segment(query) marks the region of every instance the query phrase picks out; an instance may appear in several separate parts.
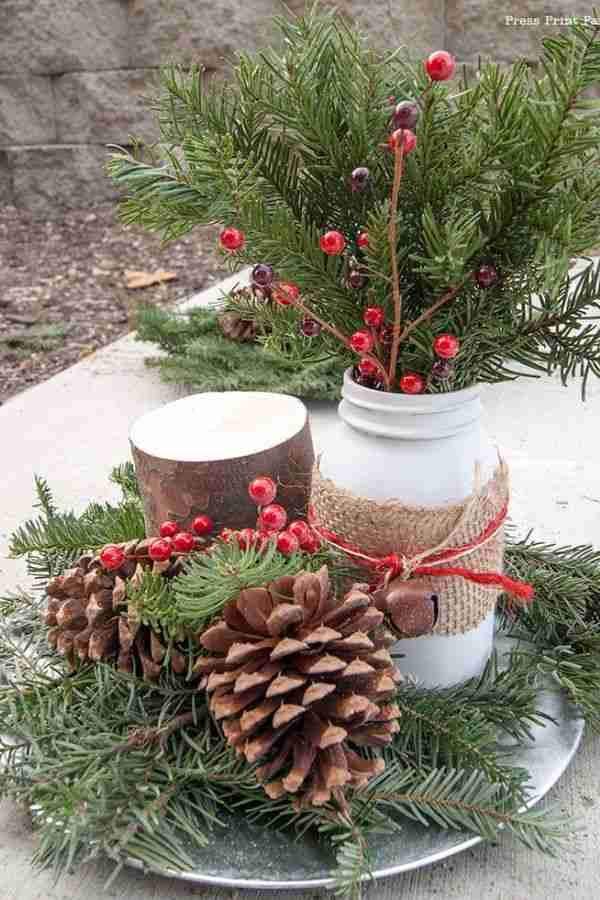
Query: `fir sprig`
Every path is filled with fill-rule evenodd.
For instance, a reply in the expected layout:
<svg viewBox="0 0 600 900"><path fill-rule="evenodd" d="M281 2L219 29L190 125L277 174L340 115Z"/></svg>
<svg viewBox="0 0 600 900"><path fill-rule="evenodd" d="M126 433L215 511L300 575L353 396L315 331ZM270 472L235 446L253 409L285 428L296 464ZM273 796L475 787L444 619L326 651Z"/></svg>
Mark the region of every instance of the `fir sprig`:
<svg viewBox="0 0 600 900"><path fill-rule="evenodd" d="M434 361L433 338L447 331L462 340L452 381L427 381L428 390L441 391L547 372L558 372L563 380L598 374L598 279L591 271L582 276L569 274L571 259L592 249L600 238L600 173L598 143L600 106L584 99L586 92L600 81L600 30L584 21L545 41L537 69L522 61L505 70L495 64L480 65L477 79L464 77L461 83L431 83L422 66L400 53L377 54L336 13L315 7L304 16L277 20L283 49L240 55L232 81L224 86L194 68L189 74L171 68L164 74L158 109L163 143L173 148L164 167L124 150L116 152L109 167L113 178L127 193L122 216L173 239L201 223L222 222L244 230L245 246L227 259L233 269L264 260L273 266L278 280L293 282L300 287L302 309L265 307L269 328L268 350L246 349L250 389L270 366L273 380L288 389L311 391L311 378L294 382L281 363L299 357L298 317L308 309L339 334L348 336L362 326L365 305L381 305L390 323L401 291L402 335L399 368L429 374ZM210 336L199 337L192 359L184 360L173 321L162 320L157 326L173 357L161 366L166 376L213 389L223 363ZM418 103L417 148L403 162L397 217L389 202L395 161L385 147L392 125L389 96ZM307 358L318 348L343 370L349 358L343 342L333 347L329 338L311 338ZM328 256L319 250L319 235L332 227L344 233L347 256ZM489 260L500 274L495 283L482 290L473 275ZM370 170L368 191L352 192L349 174L359 165ZM352 267L364 267L369 277L367 290L355 290L347 279ZM369 250L358 250L357 235L368 228ZM239 361L238 350L230 345L224 356Z"/></svg>
<svg viewBox="0 0 600 900"><path fill-rule="evenodd" d="M349 795L346 809L332 803L320 809L295 810L287 797L273 802L256 783L255 774L229 748L207 712L203 694L186 678L165 671L154 685L100 663L67 674L62 659L43 647L47 630L40 615L40 599L20 594L0 600L0 657L4 678L0 680L0 795L10 795L34 809L40 837L36 862L59 873L102 854L114 860L117 872L127 859L172 870L189 868L194 847L204 847L229 816L243 816L263 827L288 828L300 835L312 830L328 843L337 859L338 891L345 897L356 896L370 870L369 835L399 829L407 819L426 827L441 827L493 839L504 829L528 847L551 853L563 844L565 828L550 811L526 808L531 799L527 772L511 763L508 747L530 738L533 727L547 722L537 700L541 686L564 690L593 728L600 728L600 553L590 547L554 547L529 539L509 540L506 557L508 573L535 583L537 602L520 610L505 606L503 628L517 640L503 672L494 659L480 677L444 691L400 688L401 727L386 755L386 770L364 791ZM161 594L158 577L150 575L128 599L151 625L163 628L180 620L195 629L215 615L236 592L323 562L324 557L283 557L272 550L261 556L223 541L211 554L195 554L182 574ZM141 511L132 468L123 466L113 476L124 489L124 499L116 506L92 504L75 523L57 510L47 483L36 480L43 516L17 532L15 547L34 556L66 557L95 534L113 543L130 515L140 524ZM327 558L335 578L349 573L334 556Z"/></svg>
<svg viewBox="0 0 600 900"><path fill-rule="evenodd" d="M221 541L207 554L193 554L185 565L184 572L174 580L173 589L174 602L172 614L176 622L188 628L199 629L217 615L227 603L245 589L262 586L279 577L295 574L302 569L318 569L323 563L323 558L317 554L311 555L299 552L286 557L279 553L274 542L269 543L264 551L254 547L242 550L236 542Z"/></svg>

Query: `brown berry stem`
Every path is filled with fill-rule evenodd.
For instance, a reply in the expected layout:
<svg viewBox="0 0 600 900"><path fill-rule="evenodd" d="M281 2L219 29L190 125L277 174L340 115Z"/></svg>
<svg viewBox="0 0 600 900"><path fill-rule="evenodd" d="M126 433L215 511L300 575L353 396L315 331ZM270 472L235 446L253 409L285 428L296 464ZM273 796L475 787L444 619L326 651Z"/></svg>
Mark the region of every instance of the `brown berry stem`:
<svg viewBox="0 0 600 900"><path fill-rule="evenodd" d="M472 273L468 273L470 274L458 284L451 288L430 307L413 321L408 323L402 332L399 338L399 342L405 340L408 335L423 322L428 319L444 305L454 298L464 285L465 281L470 277Z"/></svg>
<svg viewBox="0 0 600 900"><path fill-rule="evenodd" d="M395 156L394 173L391 201L390 218L388 226L388 236L391 260L394 309L393 337L389 364L387 389L391 389L396 370L400 340L400 328L401 322L402 300L399 282L399 276L397 254L397 211L399 192L403 168L404 131L401 132L400 140L396 140L394 151Z"/></svg>
<svg viewBox="0 0 600 900"><path fill-rule="evenodd" d="M325 321L310 309L299 299L293 298L288 293L289 304L293 306L320 324L322 328L331 334L345 346L354 353L355 352L348 337L336 327ZM384 366L373 354L360 354L361 358L365 358L370 360L376 365L384 383L386 390L389 390L389 378Z"/></svg>

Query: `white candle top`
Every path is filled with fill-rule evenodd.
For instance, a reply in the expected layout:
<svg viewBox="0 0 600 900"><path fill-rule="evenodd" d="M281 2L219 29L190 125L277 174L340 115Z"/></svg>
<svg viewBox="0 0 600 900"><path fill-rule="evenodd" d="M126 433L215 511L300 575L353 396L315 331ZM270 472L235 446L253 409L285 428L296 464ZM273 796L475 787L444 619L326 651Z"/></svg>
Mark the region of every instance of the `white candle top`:
<svg viewBox="0 0 600 900"><path fill-rule="evenodd" d="M237 458L257 453L286 442L303 428L307 417L306 406L297 398L281 394L262 392L220 392L196 394L178 400L145 414L134 422L129 435L131 443L141 451L155 457L177 461L212 461Z"/></svg>

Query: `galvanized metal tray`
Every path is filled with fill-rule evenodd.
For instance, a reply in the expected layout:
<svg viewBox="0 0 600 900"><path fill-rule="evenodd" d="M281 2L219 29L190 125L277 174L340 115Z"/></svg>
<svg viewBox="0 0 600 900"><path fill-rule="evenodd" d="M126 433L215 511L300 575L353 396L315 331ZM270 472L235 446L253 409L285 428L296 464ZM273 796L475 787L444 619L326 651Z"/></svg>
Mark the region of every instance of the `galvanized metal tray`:
<svg viewBox="0 0 600 900"><path fill-rule="evenodd" d="M225 821L225 828L215 831L210 846L201 850L190 850L194 863L193 868L184 872L144 866L133 860L128 861L131 866L189 882L232 888L287 890L331 887L333 883L333 860L329 849L310 836L297 840L292 834L249 824L241 817L232 817ZM514 747L508 759L511 763L526 768L531 776L532 794L529 806L535 805L559 779L573 758L582 737L584 724L573 705L559 692L545 691L540 694L539 708L556 722L532 728L532 740ZM435 863L477 845L483 839L464 832L450 832L434 827L426 828L407 820L400 834L375 836L369 842L374 878L383 878ZM496 649L501 656L515 645L505 638L497 638Z"/></svg>

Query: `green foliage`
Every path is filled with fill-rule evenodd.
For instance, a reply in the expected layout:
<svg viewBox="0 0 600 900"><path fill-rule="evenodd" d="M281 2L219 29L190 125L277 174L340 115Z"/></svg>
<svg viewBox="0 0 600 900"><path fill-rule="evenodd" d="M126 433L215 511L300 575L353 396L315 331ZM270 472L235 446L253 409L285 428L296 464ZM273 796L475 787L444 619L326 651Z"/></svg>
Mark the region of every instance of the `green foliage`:
<svg viewBox="0 0 600 900"><path fill-rule="evenodd" d="M101 855L113 859L117 872L127 859L174 870L189 868L194 849L209 845L215 828L228 827L241 815L262 828L290 829L301 836L310 830L328 844L336 858L339 896L356 897L370 870L369 835L397 831L407 818L423 827L453 829L495 840L502 828L528 847L553 854L563 845L567 827L551 811L532 809L528 772L515 764L509 748L526 740L548 719L539 706L539 689L565 690L593 728L600 728L600 553L589 547L553 547L528 539L508 542L508 574L534 582L537 602L518 611L506 604L501 626L516 642L504 671L494 658L480 677L446 690L425 690L402 684L395 698L401 709L401 729L385 752L386 770L365 790L348 795L347 809L334 803L297 812L287 797L273 802L256 784L254 772L234 755L210 716L190 670L197 644L178 644L191 658L187 674L177 677L165 668L158 683L150 684L100 663L67 674L63 660L47 648L39 598L21 594L0 599L0 796L11 796L33 809L39 833L36 863L60 873ZM150 571L127 597L144 622L176 641L214 616L240 590L327 561L335 579L348 579L348 569L335 555L281 557L271 549L264 556L223 542L212 554L193 554L183 574L166 584ZM125 496L118 506L91 504L80 518L58 512L46 481L35 479L42 517L16 531L12 548L35 559L57 560L110 541L132 537L130 526L140 527L141 514L133 469L127 464L116 468L110 478L121 486Z"/></svg>
<svg viewBox="0 0 600 900"><path fill-rule="evenodd" d="M151 365L159 367L164 380L185 385L193 390L214 391L237 390L274 391L319 400L338 400L344 366L336 356L312 356L304 352L297 355L282 354L268 350L269 342L265 342L264 349L257 349L255 344L237 343L225 338L216 322L216 313L203 308L196 308L183 315L144 305L140 311L138 319L138 336L140 340L155 342L168 354L149 361Z"/></svg>
<svg viewBox="0 0 600 900"><path fill-rule="evenodd" d="M278 552L275 544L271 542L263 552L255 548L241 549L236 541L219 543L209 554L194 553L185 565L184 572L175 579L173 587L174 603L168 618L172 616L175 622L190 629L199 630L218 614L226 604L246 588L259 587L281 576L294 574L302 570L316 570L324 563L323 554L310 555L300 552L287 557Z"/></svg>
<svg viewBox="0 0 600 900"><path fill-rule="evenodd" d="M37 505L42 511L42 515L28 521L13 533L10 540L10 554L14 557L26 557L28 573L42 583L65 569L86 551L99 549L107 543L116 543L145 537L145 527L141 503L138 496L130 496L117 505L90 503L80 516L73 512L59 513L55 509L52 494L45 480L36 476ZM121 473L116 469L112 477L120 478Z"/></svg>
<svg viewBox="0 0 600 900"><path fill-rule="evenodd" d="M544 50L535 71L523 61L505 70L492 64L482 66L476 76L431 84L421 66L399 51L381 55L368 48L360 34L333 13L314 9L308 15L277 20L284 50L239 55L232 83L217 82L196 68L187 73L171 68L164 73L158 110L163 144L170 148L165 165L118 149L110 164L110 174L127 193L122 216L173 239L199 224L219 222L240 227L247 237L243 250L227 256L232 268L263 261L273 265L279 279L299 284L305 305L347 335L362 326L363 307L380 303L392 320L391 261L394 253L398 261L404 326L424 313L451 287L461 288L453 299L420 324L401 345L400 368L429 373L433 360L432 339L443 331L458 334L462 343L452 384L428 384L429 391L460 388L478 381L503 381L524 373L559 372L563 379L600 373L598 346L599 281L591 270L574 278L568 274L571 260L598 244L600 237L599 107L582 96L600 81L599 28L581 23L544 41ZM288 390L289 380L277 367L283 360L320 354L343 370L348 352L328 337L298 338L299 310L268 305L257 316L268 319L270 337L262 345L275 359L244 349L250 389L259 367L265 377L269 368ZM388 240L393 159L383 145L390 131L390 97L413 99L420 106L416 150L406 158L400 187L396 247L390 248ZM166 376L201 385L204 360L209 380L216 376L216 348L205 332L188 364L180 354L163 365ZM319 236L332 227L345 233L348 250L343 256L327 257L319 248ZM501 277L492 287L482 290L471 276L483 262L493 262ZM368 166L372 176L365 192L350 191L350 172L357 166ZM364 266L370 275L367 290L355 290L346 281L350 267ZM161 321L162 340L178 339L176 326ZM366 227L370 235L369 250L359 251L355 238ZM240 363L242 351L229 347L226 356Z"/></svg>

